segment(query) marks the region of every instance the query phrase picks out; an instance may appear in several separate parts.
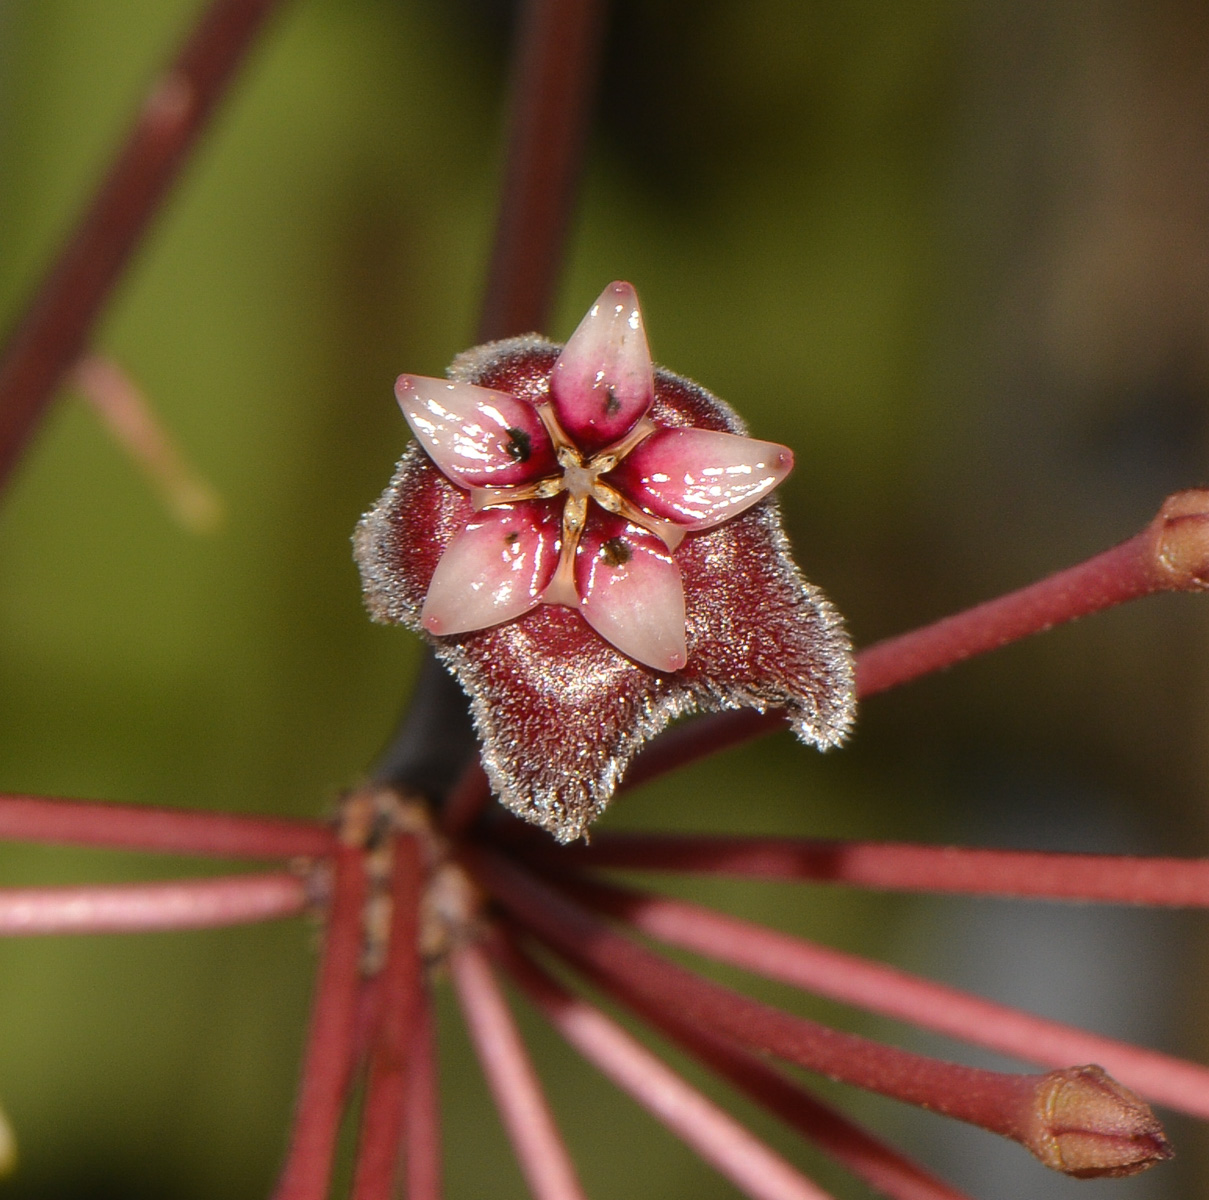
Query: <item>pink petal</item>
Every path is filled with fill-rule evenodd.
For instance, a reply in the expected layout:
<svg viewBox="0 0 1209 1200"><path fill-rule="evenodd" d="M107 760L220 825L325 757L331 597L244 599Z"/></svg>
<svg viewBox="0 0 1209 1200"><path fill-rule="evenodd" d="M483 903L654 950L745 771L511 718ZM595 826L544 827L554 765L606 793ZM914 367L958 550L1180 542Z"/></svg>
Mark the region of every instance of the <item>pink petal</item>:
<svg viewBox="0 0 1209 1200"><path fill-rule="evenodd" d="M428 588L420 616L421 626L433 635L446 636L486 628L517 617L536 605L557 564L560 527L556 506L529 502L493 509L478 515L454 538L439 561Z"/></svg>
<svg viewBox="0 0 1209 1200"><path fill-rule="evenodd" d="M682 670L656 671L619 651L589 626L579 610L543 603L511 620L458 637L434 639L434 651L466 691L482 746L482 763L503 806L567 843L583 835L606 808L620 779L642 746L683 713L751 706L763 712L781 708L800 739L824 748L841 742L853 719L854 689L849 645L837 613L790 561L776 506L758 505L730 521L685 540L674 556L683 584L689 658ZM360 522L354 544L372 618L418 629L421 607L442 551L473 521L487 520L488 511L474 515L469 494L450 483L416 442L411 444L383 496ZM531 335L478 348L459 357L450 369L456 378L540 403L548 399L547 380L560 348ZM687 379L657 368L656 397L649 416L663 426L739 433L741 426L729 406ZM591 538L603 514L592 514L583 555L604 544ZM531 503L560 510L556 500Z"/></svg>
<svg viewBox="0 0 1209 1200"><path fill-rule="evenodd" d="M574 332L554 365L550 384L555 410L563 427L581 449L590 454L620 439L649 409L654 395L652 366L641 315L633 286L624 282L614 282L605 289Z"/></svg>
<svg viewBox="0 0 1209 1200"><path fill-rule="evenodd" d="M788 475L793 465L793 453L785 446L726 433L684 428L661 430L643 441L605 480L634 503L660 517L691 530L707 529L729 519L760 501Z"/></svg>
<svg viewBox="0 0 1209 1200"><path fill-rule="evenodd" d="M679 569L659 539L639 527L616 517L595 519L581 540L576 563L576 584L580 597L580 613L593 629L623 653L657 671L679 671L687 661L684 594Z"/></svg>
<svg viewBox="0 0 1209 1200"><path fill-rule="evenodd" d="M395 384L395 395L413 433L443 473L463 488L488 485L503 486L527 482L558 471L552 446L534 406L507 393L465 383L402 374Z"/></svg>

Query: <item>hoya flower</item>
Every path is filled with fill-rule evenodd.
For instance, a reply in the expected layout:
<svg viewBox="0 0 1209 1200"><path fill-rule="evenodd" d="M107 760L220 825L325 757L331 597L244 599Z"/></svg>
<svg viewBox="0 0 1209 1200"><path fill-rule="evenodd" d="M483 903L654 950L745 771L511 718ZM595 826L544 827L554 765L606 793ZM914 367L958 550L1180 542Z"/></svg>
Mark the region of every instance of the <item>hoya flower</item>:
<svg viewBox="0 0 1209 1200"><path fill-rule="evenodd" d="M697 385L652 365L637 299L629 283L607 287L563 348L534 335L479 346L455 359L447 381L402 375L395 394L418 443L407 450L387 490L359 525L355 541L368 606L375 619L405 624L426 634L469 695L490 781L506 806L566 841L577 839L608 801L625 766L642 743L687 709L784 708L798 736L822 747L839 742L852 722L853 686L848 643L833 608L801 576L790 557L771 493L793 466L787 447L750 438L732 409Z"/></svg>

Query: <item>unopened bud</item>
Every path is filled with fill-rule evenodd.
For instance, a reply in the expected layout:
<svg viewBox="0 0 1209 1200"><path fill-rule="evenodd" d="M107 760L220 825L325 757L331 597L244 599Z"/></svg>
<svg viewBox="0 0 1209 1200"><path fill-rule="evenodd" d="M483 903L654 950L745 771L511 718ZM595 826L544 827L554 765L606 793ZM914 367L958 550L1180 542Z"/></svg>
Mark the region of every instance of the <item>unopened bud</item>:
<svg viewBox="0 0 1209 1200"><path fill-rule="evenodd" d="M1175 590L1204 590L1209 588L1209 489L1188 489L1174 494L1166 499L1152 525L1156 565L1168 580L1168 586Z"/></svg>
<svg viewBox="0 0 1209 1200"><path fill-rule="evenodd" d="M1118 1177L1138 1173L1173 1155L1160 1124L1145 1101L1110 1077L1101 1067L1090 1065L1051 1072L1042 1078L1035 1094L1033 1136L1025 1143L1045 1165L1077 1178Z"/></svg>

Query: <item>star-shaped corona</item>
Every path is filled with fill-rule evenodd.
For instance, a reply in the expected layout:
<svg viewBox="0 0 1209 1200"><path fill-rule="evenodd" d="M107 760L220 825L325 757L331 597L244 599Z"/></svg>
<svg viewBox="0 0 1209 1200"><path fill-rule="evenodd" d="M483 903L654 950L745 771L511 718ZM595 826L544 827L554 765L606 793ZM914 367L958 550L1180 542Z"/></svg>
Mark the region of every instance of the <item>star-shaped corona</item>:
<svg viewBox="0 0 1209 1200"><path fill-rule="evenodd" d="M688 708L783 707L800 736L824 747L840 739L852 719L852 675L847 643L835 613L790 561L775 508L766 498L794 466L788 447L750 438L731 409L703 389L652 365L638 299L628 282L606 287L563 348L533 336L487 344L457 358L446 380L402 375L394 391L420 449L405 454L391 486L359 527L355 545L372 616L408 624L428 634L470 697L488 772L504 804L565 840L579 836L608 800L625 765L644 740Z"/></svg>
<svg viewBox="0 0 1209 1200"><path fill-rule="evenodd" d="M687 532L712 528L755 504L785 478L794 464L789 448L723 432L662 427L648 416L654 400L653 370L636 295L628 282L611 284L591 308L553 366L548 397L539 404L473 384L402 375L395 386L399 405L419 442L450 481L468 491L476 516L445 550L429 586L421 614L421 626L434 635L453 635L488 627L519 616L541 602L579 609L587 623L621 652L658 671L677 671L687 663L683 585L674 554Z"/></svg>

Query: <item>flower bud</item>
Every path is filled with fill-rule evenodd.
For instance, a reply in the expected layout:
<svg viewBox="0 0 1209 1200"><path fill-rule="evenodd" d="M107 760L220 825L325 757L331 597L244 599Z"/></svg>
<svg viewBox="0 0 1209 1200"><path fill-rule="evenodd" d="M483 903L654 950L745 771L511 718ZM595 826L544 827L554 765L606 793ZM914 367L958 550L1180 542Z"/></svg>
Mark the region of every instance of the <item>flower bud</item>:
<svg viewBox="0 0 1209 1200"><path fill-rule="evenodd" d="M1033 1115L1035 1125L1026 1144L1045 1165L1077 1178L1119 1177L1138 1173L1172 1156L1172 1150L1150 1107L1137 1095L1114 1080L1099 1066L1089 1065L1051 1072L1042 1078L1036 1090Z"/></svg>
<svg viewBox="0 0 1209 1200"><path fill-rule="evenodd" d="M1204 590L1209 588L1209 489L1189 489L1167 497L1152 525L1155 542L1155 562L1173 590Z"/></svg>

